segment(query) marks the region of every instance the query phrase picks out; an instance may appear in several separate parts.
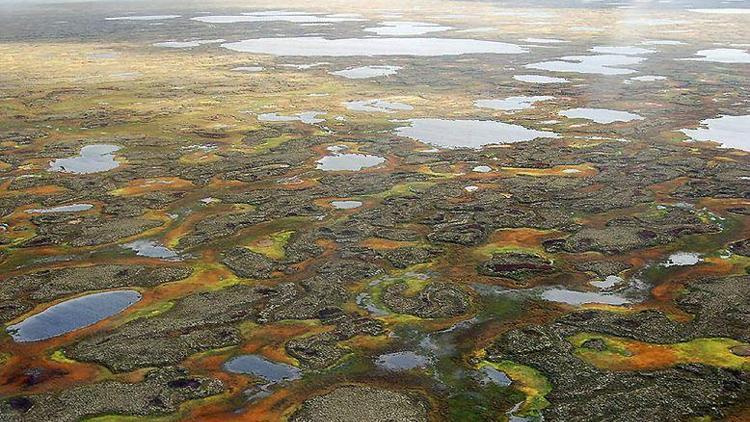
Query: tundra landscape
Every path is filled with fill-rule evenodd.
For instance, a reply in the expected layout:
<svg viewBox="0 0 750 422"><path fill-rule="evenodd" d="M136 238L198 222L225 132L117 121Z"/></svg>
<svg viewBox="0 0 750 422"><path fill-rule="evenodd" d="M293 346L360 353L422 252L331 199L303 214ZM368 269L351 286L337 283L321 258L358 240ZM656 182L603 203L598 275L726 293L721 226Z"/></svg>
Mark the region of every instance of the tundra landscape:
<svg viewBox="0 0 750 422"><path fill-rule="evenodd" d="M0 1L0 421L290 421L295 422L540 421L750 421L750 2L743 0L536 0L502 1L396 0Z"/></svg>

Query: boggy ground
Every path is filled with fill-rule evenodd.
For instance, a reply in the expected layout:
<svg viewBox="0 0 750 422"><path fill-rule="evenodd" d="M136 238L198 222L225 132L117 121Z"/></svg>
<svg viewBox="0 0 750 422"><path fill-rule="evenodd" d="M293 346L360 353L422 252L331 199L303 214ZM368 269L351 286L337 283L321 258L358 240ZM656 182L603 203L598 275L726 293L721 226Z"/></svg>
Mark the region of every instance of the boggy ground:
<svg viewBox="0 0 750 422"><path fill-rule="evenodd" d="M0 8L0 325L0 421L74 420L245 421L468 420L747 420L750 395L750 278L750 157L746 151L687 141L680 129L696 128L703 119L747 114L750 64L681 61L711 47L742 48L749 36L743 15L706 15L679 9L629 10L472 2L423 1L410 8L389 1L307 3L309 2L213 2L194 10L180 2L105 4ZM284 57L232 52L215 42L184 48L157 47L154 43L286 36L363 37L381 21L428 21L453 29L421 35L509 42L529 50L519 55ZM473 148L441 149L395 133L410 118L491 120L556 133L558 137ZM35 342L16 341L12 327L78 297L124 289L137 291L142 299L120 312L58 336ZM611 46L655 49L626 75L543 72L523 66ZM282 9L325 14L332 22L201 23L188 18ZM91 145L115 145L100 171L78 174L50 163L77 156ZM560 116L559 111L587 106L635 112L644 120L603 124ZM475 107L476 100L518 96L554 97L514 112ZM327 172L319 160L348 154L383 158L375 166ZM395 75L349 80L330 73L359 66L396 66ZM344 103L375 99L408 105L390 113L353 111ZM232 372L224 363L240 355L257 355L270 365ZM528 74L567 78L566 84L527 84L512 77ZM133 14L181 16L172 19L106 20ZM642 75L664 75L667 80L630 80ZM278 367L297 375L277 378Z"/></svg>

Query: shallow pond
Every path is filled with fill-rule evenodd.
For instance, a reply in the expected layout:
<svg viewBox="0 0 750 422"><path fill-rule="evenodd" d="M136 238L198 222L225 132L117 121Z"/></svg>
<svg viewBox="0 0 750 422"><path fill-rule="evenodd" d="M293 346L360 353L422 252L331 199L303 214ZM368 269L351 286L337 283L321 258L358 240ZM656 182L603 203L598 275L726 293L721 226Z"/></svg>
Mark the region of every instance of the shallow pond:
<svg viewBox="0 0 750 422"><path fill-rule="evenodd" d="M703 259L700 254L696 253L684 252L678 252L670 255L667 260L661 265L665 267L686 266L691 266L699 263L703 261Z"/></svg>
<svg viewBox="0 0 750 422"><path fill-rule="evenodd" d="M375 362L378 367L391 371L403 371L427 367L432 363L430 358L412 351L401 351L378 356Z"/></svg>
<svg viewBox="0 0 750 422"><path fill-rule="evenodd" d="M296 114L297 115L280 115L277 113L264 113L258 115L258 120L268 122L284 122L299 121L306 124L317 124L325 121L325 119L318 118L317 116L326 114L325 112L317 111L310 111Z"/></svg>
<svg viewBox="0 0 750 422"><path fill-rule="evenodd" d="M564 78L552 77L540 75L515 75L512 79L522 82L537 84L556 84L569 83L570 81Z"/></svg>
<svg viewBox="0 0 750 422"><path fill-rule="evenodd" d="M384 100L375 99L373 100L369 100L351 101L344 103L347 110L362 112L378 112L391 113L399 111L406 111L413 110L413 106L404 103L384 101Z"/></svg>
<svg viewBox="0 0 750 422"><path fill-rule="evenodd" d="M636 70L622 67L623 66L639 64L646 59L636 56L604 54L600 55L584 56L570 56L562 57L557 60L534 63L525 65L526 68L538 70L543 70L555 72L609 75L623 75L636 73Z"/></svg>
<svg viewBox="0 0 750 422"><path fill-rule="evenodd" d="M179 257L178 253L164 246L158 242L153 240L136 240L136 241L124 244L123 247L134 251L139 256L172 260L178 259Z"/></svg>
<svg viewBox="0 0 750 422"><path fill-rule="evenodd" d="M92 294L68 300L55 305L18 323L7 327L7 331L16 342L32 342L44 340L58 336L92 325L111 316L119 313L141 300L142 296L139 292L131 290L122 290Z"/></svg>
<svg viewBox="0 0 750 422"><path fill-rule="evenodd" d="M747 50L723 48L716 49L699 50L696 54L697 58L688 58L683 60L703 61L708 62L745 64L750 63L750 54Z"/></svg>
<svg viewBox="0 0 750 422"><path fill-rule="evenodd" d="M58 172L81 174L87 174L101 172L111 170L118 167L119 163L115 159L113 153L119 150L120 146L105 144L85 145L81 150L79 156L54 160L50 164L50 170Z"/></svg>
<svg viewBox="0 0 750 422"><path fill-rule="evenodd" d="M624 282L624 279L615 275L611 275L606 277L602 280L597 280L589 282L591 285L604 290L610 289Z"/></svg>
<svg viewBox="0 0 750 422"><path fill-rule="evenodd" d="M584 292L558 288L555 288L543 291L541 297L545 300L555 302L564 303L577 306L589 303L594 303L614 305L622 305L632 303L629 299L613 294L594 292Z"/></svg>
<svg viewBox="0 0 750 422"><path fill-rule="evenodd" d="M606 124L617 122L627 122L635 120L643 120L644 118L636 114L624 111L599 108L573 108L575 109L566 110L559 112L560 115L574 119L579 118L594 121L595 123Z"/></svg>
<svg viewBox="0 0 750 422"><path fill-rule="evenodd" d="M330 39L319 37L290 37L288 38L260 38L222 44L224 48L234 51L258 54L268 54L278 56L335 57L358 56L433 56L475 54L525 54L527 50L517 45L500 42L470 39L450 38L364 38Z"/></svg>
<svg viewBox="0 0 750 422"><path fill-rule="evenodd" d="M330 72L332 75L344 77L350 79L364 79L377 77L394 75L402 68L398 66L391 66L384 65L380 66L367 66L357 67L336 71Z"/></svg>
<svg viewBox="0 0 750 422"><path fill-rule="evenodd" d="M271 384L274 384L286 381L295 380L301 378L303 372L298 368L287 364L270 361L258 355L249 354L235 357L227 361L224 365L224 368L227 372L251 375L259 378Z"/></svg>
<svg viewBox="0 0 750 422"><path fill-rule="evenodd" d="M528 141L540 138L555 138L559 136L552 132L533 130L522 126L494 121L474 120L455 120L425 118L408 120L409 125L395 129L399 136L407 137L442 148L470 148L477 149L487 145Z"/></svg>
<svg viewBox="0 0 750 422"><path fill-rule="evenodd" d="M372 155L358 154L335 154L337 155L326 156L317 161L317 169L325 171L359 171L363 169L377 166L384 163L386 160L382 157Z"/></svg>
<svg viewBox="0 0 750 422"><path fill-rule="evenodd" d="M555 99L551 96L515 96L502 99L494 99L478 100L474 103L476 107L485 108L496 110L511 111L522 110L532 108L535 103Z"/></svg>
<svg viewBox="0 0 750 422"><path fill-rule="evenodd" d="M680 131L686 134L692 141L713 141L721 143L723 147L740 149L746 151L750 151L750 137L747 136L750 129L750 115L738 116L725 116L701 121L701 127L694 129L684 129Z"/></svg>
<svg viewBox="0 0 750 422"><path fill-rule="evenodd" d="M379 24L382 26L376 27L365 28L364 31L374 33L381 36L408 36L421 35L434 32L440 32L449 30L454 28L447 26L442 26L434 23L399 21L386 21Z"/></svg>

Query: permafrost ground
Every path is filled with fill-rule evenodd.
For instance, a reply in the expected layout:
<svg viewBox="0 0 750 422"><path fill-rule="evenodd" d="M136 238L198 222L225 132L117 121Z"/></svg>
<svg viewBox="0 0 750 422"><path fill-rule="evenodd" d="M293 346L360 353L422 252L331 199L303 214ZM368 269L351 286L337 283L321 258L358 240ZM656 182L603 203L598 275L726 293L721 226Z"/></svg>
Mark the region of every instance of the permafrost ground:
<svg viewBox="0 0 750 422"><path fill-rule="evenodd" d="M750 16L747 2L631 2L263 1L57 3L0 2L0 333L0 421L503 421L747 421L750 417Z"/></svg>

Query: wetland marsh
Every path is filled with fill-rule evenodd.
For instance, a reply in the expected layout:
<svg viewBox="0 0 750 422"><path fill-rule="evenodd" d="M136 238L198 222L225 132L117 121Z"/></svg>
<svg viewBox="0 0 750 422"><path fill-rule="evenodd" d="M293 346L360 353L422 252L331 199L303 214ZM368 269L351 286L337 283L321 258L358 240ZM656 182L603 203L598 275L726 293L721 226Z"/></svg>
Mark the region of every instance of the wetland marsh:
<svg viewBox="0 0 750 422"><path fill-rule="evenodd" d="M750 421L750 5L745 1L696 0L638 1L327 0L313 3L299 0L114 1L0 0L0 422L354 421Z"/></svg>

